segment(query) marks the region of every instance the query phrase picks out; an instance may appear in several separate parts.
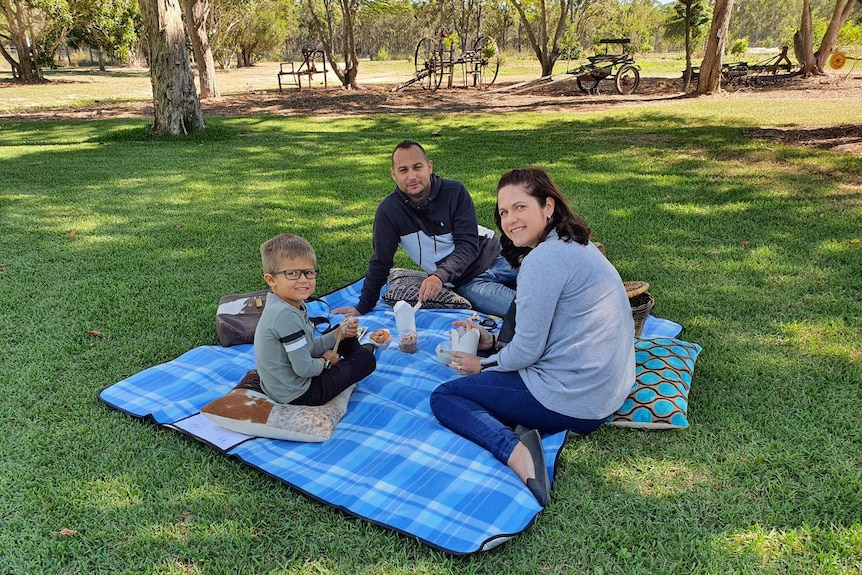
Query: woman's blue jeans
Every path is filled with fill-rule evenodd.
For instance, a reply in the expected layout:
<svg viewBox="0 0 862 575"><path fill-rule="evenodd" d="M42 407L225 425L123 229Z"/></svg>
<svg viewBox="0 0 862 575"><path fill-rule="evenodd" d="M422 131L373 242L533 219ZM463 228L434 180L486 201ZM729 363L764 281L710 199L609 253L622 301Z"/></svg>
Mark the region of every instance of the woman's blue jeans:
<svg viewBox="0 0 862 575"><path fill-rule="evenodd" d="M547 409L531 395L518 372L485 371L441 384L431 393L430 404L435 417L446 427L472 441L490 452L505 465L520 440L513 430L517 424L546 433L554 433L570 429L584 436L597 429L605 420L587 420L569 417Z"/></svg>

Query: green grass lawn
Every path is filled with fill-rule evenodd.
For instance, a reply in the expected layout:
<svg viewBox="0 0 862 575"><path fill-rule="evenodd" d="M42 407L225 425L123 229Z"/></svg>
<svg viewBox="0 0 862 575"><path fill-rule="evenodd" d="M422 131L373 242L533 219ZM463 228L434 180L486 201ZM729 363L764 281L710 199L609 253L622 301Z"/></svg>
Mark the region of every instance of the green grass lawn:
<svg viewBox="0 0 862 575"><path fill-rule="evenodd" d="M677 573L859 574L862 570L862 427L858 403L862 395L862 161L857 157L743 138L744 129L767 123L837 123L861 116L862 102L783 101L716 97L654 104L595 114L506 114L484 115L208 118L209 131L184 140L148 140L142 120L0 123L0 389L6 400L0 407L0 573L224 574ZM426 142L438 173L464 181L475 199L482 224L493 226L494 188L501 173L530 163L547 168L592 227L625 280L647 280L657 301L655 314L684 324L684 338L703 345L690 393L690 429L674 433L604 428L563 448L550 504L530 529L493 551L465 558L450 558L408 538L341 514L176 432L149 425L106 407L96 397L102 388L199 345L215 344L214 313L220 295L263 288L257 247L280 231L302 234L318 249L321 294L362 277L370 253L371 223L376 204L391 188L387 154L404 137Z"/></svg>

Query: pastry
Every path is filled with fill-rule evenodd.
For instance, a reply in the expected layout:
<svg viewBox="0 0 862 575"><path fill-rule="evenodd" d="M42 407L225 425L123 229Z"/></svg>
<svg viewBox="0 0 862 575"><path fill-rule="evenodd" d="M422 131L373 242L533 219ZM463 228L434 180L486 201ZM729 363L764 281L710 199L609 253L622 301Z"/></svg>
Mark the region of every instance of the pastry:
<svg viewBox="0 0 862 575"><path fill-rule="evenodd" d="M387 341L392 337L389 331L385 329L377 329L370 333L369 337L374 343L379 344L385 343Z"/></svg>

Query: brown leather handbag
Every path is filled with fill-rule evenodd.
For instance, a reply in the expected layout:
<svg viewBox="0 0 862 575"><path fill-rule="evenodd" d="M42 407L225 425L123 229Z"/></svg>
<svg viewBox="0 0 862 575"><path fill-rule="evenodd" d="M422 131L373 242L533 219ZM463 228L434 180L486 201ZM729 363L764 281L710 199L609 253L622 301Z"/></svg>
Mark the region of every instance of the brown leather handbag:
<svg viewBox="0 0 862 575"><path fill-rule="evenodd" d="M220 298L216 318L216 330L220 344L226 346L253 343L255 331L264 308L267 296L270 292L266 289L249 293L227 295Z"/></svg>

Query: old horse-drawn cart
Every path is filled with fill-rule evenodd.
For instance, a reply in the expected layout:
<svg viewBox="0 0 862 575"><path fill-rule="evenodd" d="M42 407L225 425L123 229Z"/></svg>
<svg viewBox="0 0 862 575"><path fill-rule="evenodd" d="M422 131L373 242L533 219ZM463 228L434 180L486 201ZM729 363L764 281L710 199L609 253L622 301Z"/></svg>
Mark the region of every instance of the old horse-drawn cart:
<svg viewBox="0 0 862 575"><path fill-rule="evenodd" d="M587 62L574 67L568 67L566 73L575 75L577 84L581 91L594 94L598 92L600 81L611 78L618 94L627 95L633 93L639 85L640 79L639 67L635 65L633 56L627 50L631 39L625 38L623 39L601 39L598 43L605 46L603 53L587 57ZM620 46L620 53L609 53L611 46Z"/></svg>
<svg viewBox="0 0 862 575"><path fill-rule="evenodd" d="M469 49L465 49L455 57L456 43L442 26L437 28L433 37L422 38L417 45L414 58L415 77L395 87L393 92L420 81L422 88L434 91L441 87L444 78L447 78L447 87L454 87L457 68L462 87L486 88L493 84L499 71L500 57L496 42L488 36L478 36Z"/></svg>

